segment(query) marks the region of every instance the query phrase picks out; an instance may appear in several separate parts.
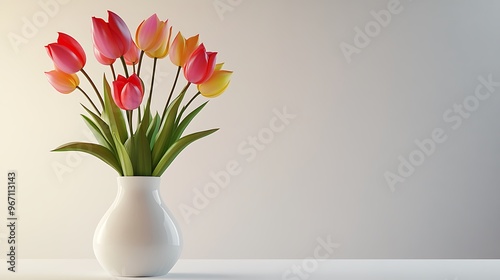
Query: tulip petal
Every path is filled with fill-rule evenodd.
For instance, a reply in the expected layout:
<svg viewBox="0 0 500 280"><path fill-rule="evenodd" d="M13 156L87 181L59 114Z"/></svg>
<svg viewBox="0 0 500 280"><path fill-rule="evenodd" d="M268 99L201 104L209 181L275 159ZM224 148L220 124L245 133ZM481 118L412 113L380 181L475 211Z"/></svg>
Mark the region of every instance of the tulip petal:
<svg viewBox="0 0 500 280"><path fill-rule="evenodd" d="M129 50L132 40L129 28L123 20L123 19L113 12L112 11L108 11L108 20L110 29L115 33L115 35L119 40L121 44L121 49L122 55Z"/></svg>
<svg viewBox="0 0 500 280"><path fill-rule="evenodd" d="M73 92L77 87L79 84L79 79L77 75L75 74L68 74L61 71L55 70L51 70L53 71L45 72L49 82L55 89L61 93L66 94Z"/></svg>
<svg viewBox="0 0 500 280"><path fill-rule="evenodd" d="M198 85L198 89L202 95L209 98L213 98L218 96L222 94L226 90L229 85L231 76L233 72L225 70L216 70L210 78L210 79L203 83Z"/></svg>
<svg viewBox="0 0 500 280"><path fill-rule="evenodd" d="M169 57L172 63L177 66L183 66L182 58L183 58L185 48L186 44L186 41L181 32L178 32L178 33L171 44Z"/></svg>
<svg viewBox="0 0 500 280"><path fill-rule="evenodd" d="M95 47L99 50L100 53L109 58L114 59L121 57L120 49L117 48L116 44L112 43L114 39L115 41L115 37L108 24L103 19L94 17L92 19L93 26L92 24L92 33Z"/></svg>
<svg viewBox="0 0 500 280"><path fill-rule="evenodd" d="M142 101L142 95L140 89L136 86L131 83L128 83L123 87L122 92L121 99L123 106L126 110L132 110L138 108Z"/></svg>
<svg viewBox="0 0 500 280"><path fill-rule="evenodd" d="M140 49L146 51L150 51L156 49L160 43L158 39L158 32L160 21L155 13L146 20L141 23L137 30L136 35L136 41Z"/></svg>
<svg viewBox="0 0 500 280"><path fill-rule="evenodd" d="M78 72L79 70L83 68L83 64L76 54L66 47L57 43L52 43L47 46L48 52L53 61L56 68L66 73L71 74Z"/></svg>
<svg viewBox="0 0 500 280"><path fill-rule="evenodd" d="M106 57L100 53L98 49L95 46L94 48L94 55L98 62L104 65L112 65L115 61L117 59L113 59Z"/></svg>
<svg viewBox="0 0 500 280"><path fill-rule="evenodd" d="M86 63L86 56L82 46L72 37L64 33L60 32L58 33L59 35L57 41L58 43L67 47L78 57L82 64L83 65L87 64Z"/></svg>

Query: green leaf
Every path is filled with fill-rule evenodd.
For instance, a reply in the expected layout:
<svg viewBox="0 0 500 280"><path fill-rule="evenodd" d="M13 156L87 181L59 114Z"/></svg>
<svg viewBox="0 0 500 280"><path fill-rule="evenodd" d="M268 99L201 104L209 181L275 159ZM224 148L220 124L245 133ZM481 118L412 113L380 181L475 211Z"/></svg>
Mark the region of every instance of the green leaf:
<svg viewBox="0 0 500 280"><path fill-rule="evenodd" d="M153 171L152 176L161 176L168 167L181 151L193 142L199 139L209 135L213 133L219 129L212 129L208 130L199 132L191 134L181 138L171 145L170 147L163 156Z"/></svg>
<svg viewBox="0 0 500 280"><path fill-rule="evenodd" d="M130 157L132 163L135 176L151 176L152 170L151 156L151 152L148 139L147 140L146 135L141 133L141 129L139 131L127 140L125 144L125 147Z"/></svg>
<svg viewBox="0 0 500 280"><path fill-rule="evenodd" d="M150 144L150 149L154 149L153 148L155 141L156 138L159 131L160 126L161 118L158 113L157 113L152 121L153 122L151 122L146 134L148 140Z"/></svg>
<svg viewBox="0 0 500 280"><path fill-rule="evenodd" d="M84 152L92 155L100 159L107 164L113 168L121 175L123 175L122 170L118 161L114 154L107 148L97 144L91 143L76 142L72 142L63 145L51 151L61 152L59 151L75 151Z"/></svg>
<svg viewBox="0 0 500 280"><path fill-rule="evenodd" d="M189 124L194 118L204 107L208 102L207 100L206 102L201 105L194 110L183 119L175 130L174 135L172 139L174 142L178 140L182 135L182 134Z"/></svg>
<svg viewBox="0 0 500 280"><path fill-rule="evenodd" d="M82 105L82 106L91 116L94 120L94 124L98 127L101 133L105 138L110 146L108 147L114 154L116 151L113 138L108 124L100 117L88 109L86 106Z"/></svg>
<svg viewBox="0 0 500 280"><path fill-rule="evenodd" d="M110 143L107 141L105 137L101 131L98 127L91 119L84 115L81 115L89 129L92 132L96 139L98 143L107 148L110 150L112 150Z"/></svg>
<svg viewBox="0 0 500 280"><path fill-rule="evenodd" d="M107 120L112 132L118 136L122 145L127 140L128 136L127 128L125 120L123 114L122 110L115 104L113 99L111 95L111 90L108 82L105 76L103 77L104 91L104 100L105 106L103 114L104 119Z"/></svg>
<svg viewBox="0 0 500 280"><path fill-rule="evenodd" d="M169 142L172 136L174 130L175 124L174 122L176 117L179 106L184 96L184 92L181 92L177 98L171 103L167 109L166 116L165 120L160 129L160 132L153 146L152 158L153 160L153 167L156 167L163 156L169 147Z"/></svg>
<svg viewBox="0 0 500 280"><path fill-rule="evenodd" d="M123 176L133 176L134 174L133 166L130 158L125 147L124 146L121 142L121 141L115 133L112 133L116 148L117 149L118 159L120 163L121 168L123 172Z"/></svg>

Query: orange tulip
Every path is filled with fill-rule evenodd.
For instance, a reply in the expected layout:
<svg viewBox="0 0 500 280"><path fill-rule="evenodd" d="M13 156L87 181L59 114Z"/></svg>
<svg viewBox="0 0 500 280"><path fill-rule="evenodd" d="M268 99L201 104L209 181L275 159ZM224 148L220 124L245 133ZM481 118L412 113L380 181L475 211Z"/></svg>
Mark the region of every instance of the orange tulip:
<svg viewBox="0 0 500 280"><path fill-rule="evenodd" d="M198 91L204 96L209 98L213 98L218 96L222 94L227 88L230 82L231 75L234 71L222 70L223 63L221 63L216 65L214 71L212 75L208 80L203 83L198 85Z"/></svg>
<svg viewBox="0 0 500 280"><path fill-rule="evenodd" d="M160 21L156 14L154 14L146 20L141 23L137 29L136 34L136 42L138 47L146 53L149 57L158 58L164 58L169 53L170 42L172 27L168 25L168 20L164 21Z"/></svg>
<svg viewBox="0 0 500 280"><path fill-rule="evenodd" d="M68 74L64 72L57 70L51 70L53 71L45 72L49 82L55 89L61 93L66 94L68 94L72 92L78 87L79 83L79 79L77 75L75 74Z"/></svg>
<svg viewBox="0 0 500 280"><path fill-rule="evenodd" d="M170 48L169 55L170 59L173 64L178 66L183 67L188 58L199 45L198 38L199 40L199 35L192 36L186 40L179 31L172 43Z"/></svg>

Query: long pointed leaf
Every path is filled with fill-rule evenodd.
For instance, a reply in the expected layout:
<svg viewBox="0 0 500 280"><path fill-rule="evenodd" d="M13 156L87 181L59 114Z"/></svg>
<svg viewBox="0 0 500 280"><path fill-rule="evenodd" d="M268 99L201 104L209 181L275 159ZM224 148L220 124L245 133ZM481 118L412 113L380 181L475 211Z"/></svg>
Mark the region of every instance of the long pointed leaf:
<svg viewBox="0 0 500 280"><path fill-rule="evenodd" d="M94 124L98 127L102 134L110 145L110 149L112 152L116 152L114 142L109 125L100 117L96 114L91 111L85 106L82 103L82 106L91 116L94 121Z"/></svg>
<svg viewBox="0 0 500 280"><path fill-rule="evenodd" d="M154 149L153 148L160 126L161 118L158 113L157 113L151 123L147 131L146 135L150 144L150 149Z"/></svg>
<svg viewBox="0 0 500 280"><path fill-rule="evenodd" d="M207 100L206 102L201 105L194 110L183 119L175 130L174 135L171 141L175 142L176 141L182 136L182 134L185 130L189 124L194 118L204 107L208 102Z"/></svg>
<svg viewBox="0 0 500 280"><path fill-rule="evenodd" d="M113 138L115 142L116 150L117 148L118 159L120 163L121 168L123 172L123 176L134 176L132 163L124 145L121 142L121 141L115 133L113 133Z"/></svg>
<svg viewBox="0 0 500 280"><path fill-rule="evenodd" d="M151 176L152 170L151 155L151 151L149 146L149 142L145 135L140 132L143 130L138 130L136 134L129 138L124 145L130 157L133 166L134 176Z"/></svg>
<svg viewBox="0 0 500 280"><path fill-rule="evenodd" d="M115 104L113 99L111 95L111 90L108 82L105 76L103 77L104 93L104 97L105 109L103 113L104 120L107 120L112 132L116 134L119 138L122 145L128 137L127 126L124 118L123 113L119 107Z"/></svg>
<svg viewBox="0 0 500 280"><path fill-rule="evenodd" d="M84 115L81 115L91 132L92 132L98 143L107 148L110 150L112 150L110 143L108 142L102 132L99 128L97 124L96 124L88 117Z"/></svg>
<svg viewBox="0 0 500 280"><path fill-rule="evenodd" d="M161 176L168 167L181 151L193 142L201 138L209 135L213 133L219 129L212 129L208 130L199 132L188 135L179 139L179 140L172 144L170 148L166 152L161 159L153 171L152 176Z"/></svg>
<svg viewBox="0 0 500 280"><path fill-rule="evenodd" d="M51 151L61 152L59 151L75 151L84 152L92 155L100 159L107 164L113 168L121 175L123 175L122 170L118 161L113 153L107 148L97 144L91 143L76 142L72 142L63 145Z"/></svg>
<svg viewBox="0 0 500 280"><path fill-rule="evenodd" d="M179 106L184 96L184 92L181 92L179 95L169 106L166 113L166 117L164 122L160 129L160 132L154 144L152 155L153 163L153 167L156 167L158 163L161 159L169 147L168 146L169 141L172 135L175 125L175 120Z"/></svg>

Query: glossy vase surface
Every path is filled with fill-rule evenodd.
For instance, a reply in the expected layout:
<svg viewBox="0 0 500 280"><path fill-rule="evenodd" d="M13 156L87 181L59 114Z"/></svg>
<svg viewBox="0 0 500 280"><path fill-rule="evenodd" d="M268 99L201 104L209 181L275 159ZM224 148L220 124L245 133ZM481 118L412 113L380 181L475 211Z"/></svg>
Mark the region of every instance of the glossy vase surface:
<svg viewBox="0 0 500 280"><path fill-rule="evenodd" d="M159 276L167 274L180 257L182 246L181 236L177 225L170 212L163 202L160 195L160 177L149 177L132 176L118 178L118 191L116 199L100 221L95 231L93 243L94 252L98 261L107 272L114 276L137 277Z"/></svg>

